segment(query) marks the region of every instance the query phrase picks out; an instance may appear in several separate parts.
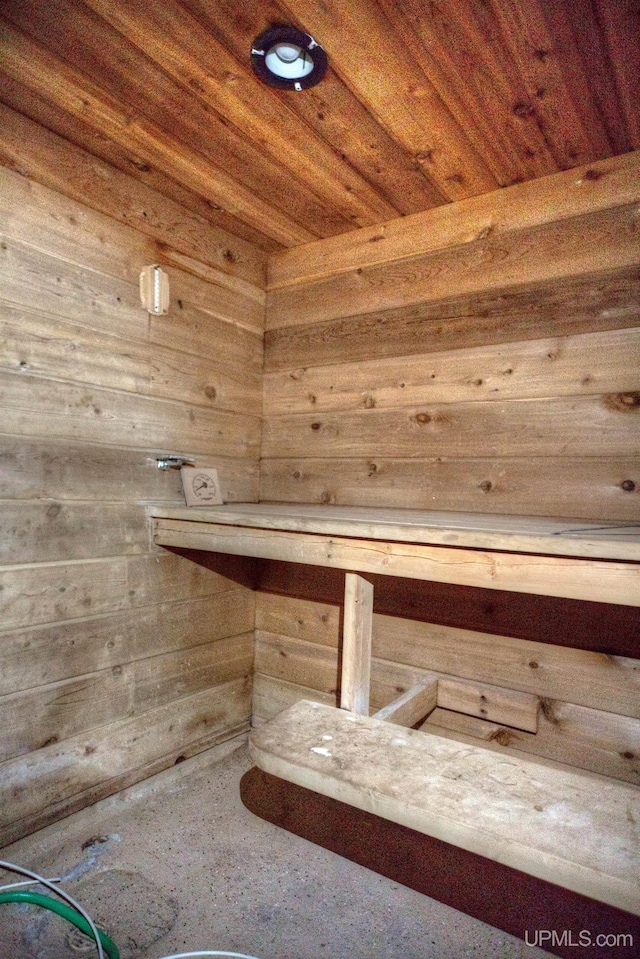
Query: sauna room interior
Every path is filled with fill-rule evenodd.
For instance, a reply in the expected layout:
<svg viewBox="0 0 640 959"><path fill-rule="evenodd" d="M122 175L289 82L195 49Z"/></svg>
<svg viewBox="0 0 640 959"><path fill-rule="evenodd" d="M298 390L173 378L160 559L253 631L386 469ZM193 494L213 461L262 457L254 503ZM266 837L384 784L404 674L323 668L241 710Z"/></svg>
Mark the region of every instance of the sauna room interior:
<svg viewBox="0 0 640 959"><path fill-rule="evenodd" d="M0 959L64 959L82 954L137 959L183 954L250 955L259 959L541 959L546 956L631 959L640 953L640 6L632 0L4 0L0 4L0 497L2 502L0 548Z"/></svg>

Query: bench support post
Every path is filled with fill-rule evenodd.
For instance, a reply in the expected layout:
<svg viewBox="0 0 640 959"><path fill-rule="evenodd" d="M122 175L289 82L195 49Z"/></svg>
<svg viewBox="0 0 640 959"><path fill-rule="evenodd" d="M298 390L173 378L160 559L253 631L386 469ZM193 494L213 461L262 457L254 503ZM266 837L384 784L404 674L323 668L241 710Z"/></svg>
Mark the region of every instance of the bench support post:
<svg viewBox="0 0 640 959"><path fill-rule="evenodd" d="M345 583L341 692L340 708L362 715L369 715L369 691L371 667L372 624L373 606L373 585L357 574L347 572Z"/></svg>

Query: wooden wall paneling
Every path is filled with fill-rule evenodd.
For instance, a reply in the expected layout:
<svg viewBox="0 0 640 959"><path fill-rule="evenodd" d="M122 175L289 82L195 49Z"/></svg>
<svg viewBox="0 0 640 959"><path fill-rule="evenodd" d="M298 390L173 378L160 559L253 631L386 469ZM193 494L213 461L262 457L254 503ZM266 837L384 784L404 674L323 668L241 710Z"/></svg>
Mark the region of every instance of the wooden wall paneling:
<svg viewBox="0 0 640 959"><path fill-rule="evenodd" d="M374 614L373 653L377 658L390 658L412 666L536 695L551 701L558 700L640 719L640 674L638 659L614 656L555 645L551 635L545 643L445 626L422 623Z"/></svg>
<svg viewBox="0 0 640 959"><path fill-rule="evenodd" d="M637 521L640 511L640 459L633 455L626 457L572 457L570 461L557 457L537 459L534 473L528 457L491 458L479 457L450 458L437 456L413 459L375 455L357 458L294 458L262 459L261 464L261 498L268 501L318 503L394 508L400 503L407 508L522 514L544 510L548 516Z"/></svg>
<svg viewBox="0 0 640 959"><path fill-rule="evenodd" d="M592 396L479 402L437 403L404 409L327 412L273 417L265 421L262 450L265 458L375 457L381 453L387 457L423 458L433 456L461 457L564 456L632 456L637 453L637 421L640 414L640 392L634 391Z"/></svg>
<svg viewBox="0 0 640 959"><path fill-rule="evenodd" d="M162 602L169 596L176 600L214 595L225 588L232 588L236 585L169 552L160 552L130 557L123 556L62 562L22 564L0 567L0 580L2 584L4 609L3 628L8 630L55 622Z"/></svg>
<svg viewBox="0 0 640 959"><path fill-rule="evenodd" d="M114 337L65 322L55 317L0 302L0 368L59 380L67 379L103 387L167 399L181 398L187 403L256 416L260 415L262 403L261 379L258 374L246 370L239 372L230 357L226 363L152 343ZM240 339L232 325L226 338L234 347ZM249 351L240 341L239 357ZM187 328L184 346L190 346Z"/></svg>
<svg viewBox="0 0 640 959"><path fill-rule="evenodd" d="M3 185L0 202L4 218L13 215L9 225L5 219L5 230L15 235L10 227L20 226L28 236L17 236L23 240L33 233L33 226L37 223L39 233L49 227L56 233L55 249L59 253L63 236L80 232L84 218L82 203L140 232L140 237L147 236L158 253L174 250L196 258L225 276L234 277L260 289L265 285L266 255L252 244L223 230L132 176L123 172L1 103L0 114L3 133L0 150L5 162L13 164L21 172L13 174L6 168L0 169ZM79 208L71 204L67 220L51 216L51 192L39 188L41 184L80 203ZM104 255L104 246L92 231L82 231L83 258L85 262L90 250L97 246ZM123 250L119 243L114 252ZM68 228L70 221L75 231Z"/></svg>
<svg viewBox="0 0 640 959"><path fill-rule="evenodd" d="M392 661L420 670L427 670L538 696L550 702L563 701L612 713L640 718L640 676L637 657L619 656L559 645L553 632L540 641L438 624L374 613L373 656L376 661ZM288 611L290 618L288 624L283 623L279 632L260 631L256 657L256 671L312 687L312 683L287 674L288 666L287 657L275 654L278 638L287 637L302 645L294 647L324 664L336 662L337 636L334 629L328 638L323 631L298 631L293 624L298 616L305 621L313 621L313 602L286 597L267 597L259 592L257 596L257 622L274 625L282 621L282 612ZM263 615L264 607L278 611L277 618ZM328 605L317 603L316 617L321 615ZM265 668L266 661L276 668Z"/></svg>
<svg viewBox="0 0 640 959"><path fill-rule="evenodd" d="M425 402L445 403L633 391L639 386L638 367L640 360L640 328L628 329L424 354L319 367L309 365L299 369L267 373L264 380L264 416L269 417L283 414L402 407Z"/></svg>
<svg viewBox="0 0 640 959"><path fill-rule="evenodd" d="M401 620L412 620L420 623L509 637L584 651L607 657L636 658L640 647L640 620L634 607L580 601L457 586L450 584L395 578L375 574L370 577L374 587L374 613ZM300 619L314 631L314 614L303 606L298 617L295 602L319 603L318 611L323 616L328 606L337 616L342 605L344 589L344 571L334 568L270 561L261 562L257 588L284 602L273 622L289 616L286 629L278 628L274 631L304 638L304 633L292 623ZM338 626L324 640L318 631L318 642L338 643ZM532 670L540 665L535 657L530 660Z"/></svg>
<svg viewBox="0 0 640 959"><path fill-rule="evenodd" d="M620 3L615 3L610 0L597 0L597 17L606 40L607 52L614 74L617 94L629 144L632 149L637 149L640 145L640 122L635 107L640 99L640 53L634 38L637 28L637 12L632 0L624 0Z"/></svg>
<svg viewBox="0 0 640 959"><path fill-rule="evenodd" d="M539 656L538 669L528 671L540 681L528 684L527 704L537 703L537 734L506 725L509 715L500 722L491 722L438 707L427 722L494 744L586 768L630 782L640 781L638 749L639 724L637 686L638 660L621 660L612 673L612 658L557 647L478 634L481 658L491 645L496 663L501 662L499 684L504 691L503 701L513 705L523 687L520 662L526 657ZM256 647L256 696L253 721L259 724L273 718L280 710L304 698L335 705L338 665L337 650L282 634L258 633ZM382 708L417 683L435 674L424 665L430 662L445 685L460 687L462 682L436 669L445 662L438 656L430 657L430 644L425 632L416 647L417 657L407 656L396 640L402 629L410 635L417 624L403 620L396 630L387 631L388 617L375 617L377 624L372 672L371 691L373 708ZM474 658L473 638L466 640L464 631L451 631L447 642L451 658L445 663L457 670L463 661L470 676L479 664ZM609 694L625 674L632 685L619 694L611 712ZM500 697L500 690L492 684L487 687ZM475 675L487 675L481 664ZM581 699L590 705L579 705L570 700ZM469 684L480 689L475 678Z"/></svg>
<svg viewBox="0 0 640 959"><path fill-rule="evenodd" d="M637 784L640 780L640 763L636 752L640 730L639 720L554 701L550 720L542 710L537 734L533 734L447 710L438 708L427 718L423 728L431 732L505 753L522 752L579 768L589 769L602 775Z"/></svg>
<svg viewBox="0 0 640 959"><path fill-rule="evenodd" d="M0 698L0 715L3 727L2 745L0 749L0 763L41 749L93 729L123 720L133 715L133 669L129 666L116 665L110 669L63 681Z"/></svg>
<svg viewBox="0 0 640 959"><path fill-rule="evenodd" d="M265 368L267 372L341 363L444 351L634 327L640 325L638 302L640 270L637 266L625 270L538 284L527 290L509 289L435 302L421 301L410 307L377 311L364 315L267 331L265 338Z"/></svg>
<svg viewBox="0 0 640 959"><path fill-rule="evenodd" d="M96 388L90 384L73 384L24 375L0 372L0 405L5 433L23 436L56 436L74 442L80 441L194 454L208 454L214 442L223 456L257 458L259 447L259 417L245 417L225 411L209 410L201 406L187 407L178 400L163 400Z"/></svg>
<svg viewBox="0 0 640 959"><path fill-rule="evenodd" d="M4 788L12 798L12 803L3 803L0 815L0 842L4 845L173 765L178 759L190 756L247 730L250 711L250 682L240 679L148 711L142 715L107 725L2 764L0 772Z"/></svg>
<svg viewBox="0 0 640 959"><path fill-rule="evenodd" d="M41 93L69 112L79 114L83 120L154 163L165 173L201 193L234 215L285 245L312 239L314 235L285 214L258 197L241 183L196 150L178 141L154 122L140 117L133 125L129 120L126 106L74 68L63 63L6 21L2 25L0 37L4 71Z"/></svg>
<svg viewBox="0 0 640 959"><path fill-rule="evenodd" d="M257 727L275 717L278 713L303 699L319 702L332 706L336 705L336 695L280 680L260 673L255 673L253 680L252 711L252 726Z"/></svg>
<svg viewBox="0 0 640 959"><path fill-rule="evenodd" d="M3 599L1 715L9 732L5 744L1 795L6 835L16 837L247 728L250 712L250 680L254 618L252 594L230 579L151 545L146 508L154 501L183 503L179 474L157 471L157 455L183 451L201 465L217 465L228 498L257 498L263 293L247 280L206 264L199 270L190 259L169 268L173 299L171 314L154 329L138 300L137 275L142 264L157 259L154 242L123 224L46 189L3 171L7 235L2 245L4 282L1 301L0 396L4 424L0 444L4 530L0 575ZM7 785L16 774L19 762L38 801L33 808L21 807ZM93 752L112 748L116 751L96 765ZM80 767L73 778L65 771L72 758Z"/></svg>
<svg viewBox="0 0 640 959"><path fill-rule="evenodd" d="M187 656L191 648L247 633L253 629L254 617L253 594L243 589L225 588L227 584L218 581L219 592L206 597L156 603L85 617L3 632L1 642L3 670L0 675L0 696L62 682L69 679L168 654Z"/></svg>
<svg viewBox="0 0 640 959"><path fill-rule="evenodd" d="M620 155L532 181L396 219L380 225L305 244L273 254L268 263L269 290L301 285L321 279L402 259L472 244L488 236L529 228L636 202L640 199L638 185L640 151Z"/></svg>
<svg viewBox="0 0 640 959"><path fill-rule="evenodd" d="M133 679L133 704L137 714L200 691L217 687L236 680L243 679L250 683L253 664L253 630L240 636L231 636L208 643L190 647L188 651L180 650L136 660L132 667Z"/></svg>
<svg viewBox="0 0 640 959"><path fill-rule="evenodd" d="M287 635L310 642L337 647L340 641L341 624L340 607L312 600L307 600L267 593L260 590L255 593L256 607L256 629L270 633Z"/></svg>
<svg viewBox="0 0 640 959"><path fill-rule="evenodd" d="M102 501L125 503L169 502L176 504L184 501L179 471L158 471L155 455L149 451L108 447L86 444L0 434L0 499L31 500L40 498L62 501L85 501L89 490L99 489ZM198 456L199 466L220 467L220 479L225 501L256 502L258 493L258 462L214 456Z"/></svg>
<svg viewBox="0 0 640 959"><path fill-rule="evenodd" d="M274 290L268 296L268 329L318 322L411 305L427 300L432 302L449 298L515 288L525 292L533 284L638 266L637 207L636 203L493 235L490 231L463 246L371 267L359 268L346 273L302 285Z"/></svg>
<svg viewBox="0 0 640 959"><path fill-rule="evenodd" d="M143 509L136 504L94 502L26 501L0 500L0 566L74 560L92 559L117 555L141 555L149 552L148 523Z"/></svg>

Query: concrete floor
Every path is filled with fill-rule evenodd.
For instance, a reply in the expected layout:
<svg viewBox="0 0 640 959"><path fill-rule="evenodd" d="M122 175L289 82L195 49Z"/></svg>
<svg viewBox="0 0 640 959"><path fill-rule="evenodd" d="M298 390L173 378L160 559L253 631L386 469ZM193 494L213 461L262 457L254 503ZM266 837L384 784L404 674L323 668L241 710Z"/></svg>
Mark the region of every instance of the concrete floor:
<svg viewBox="0 0 640 959"><path fill-rule="evenodd" d="M266 959L530 959L548 959L549 954L256 818L240 802L238 783L250 764L245 743L237 740L176 767L1 851L0 858L26 867L46 877L66 876L64 887L113 938L123 959L159 959L172 953L223 949ZM0 907L0 959L94 959L96 949L61 918L39 908L14 904ZM21 878L2 873L1 883Z"/></svg>

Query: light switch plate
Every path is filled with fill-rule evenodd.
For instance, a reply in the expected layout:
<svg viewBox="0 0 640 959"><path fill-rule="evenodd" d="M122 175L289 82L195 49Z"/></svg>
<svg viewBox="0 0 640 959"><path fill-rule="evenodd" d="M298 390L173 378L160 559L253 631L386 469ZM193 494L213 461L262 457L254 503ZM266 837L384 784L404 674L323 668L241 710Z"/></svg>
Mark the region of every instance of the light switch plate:
<svg viewBox="0 0 640 959"><path fill-rule="evenodd" d="M199 468L182 466L180 471L184 494L187 506L209 506L224 504L219 483L217 470L212 468Z"/></svg>

